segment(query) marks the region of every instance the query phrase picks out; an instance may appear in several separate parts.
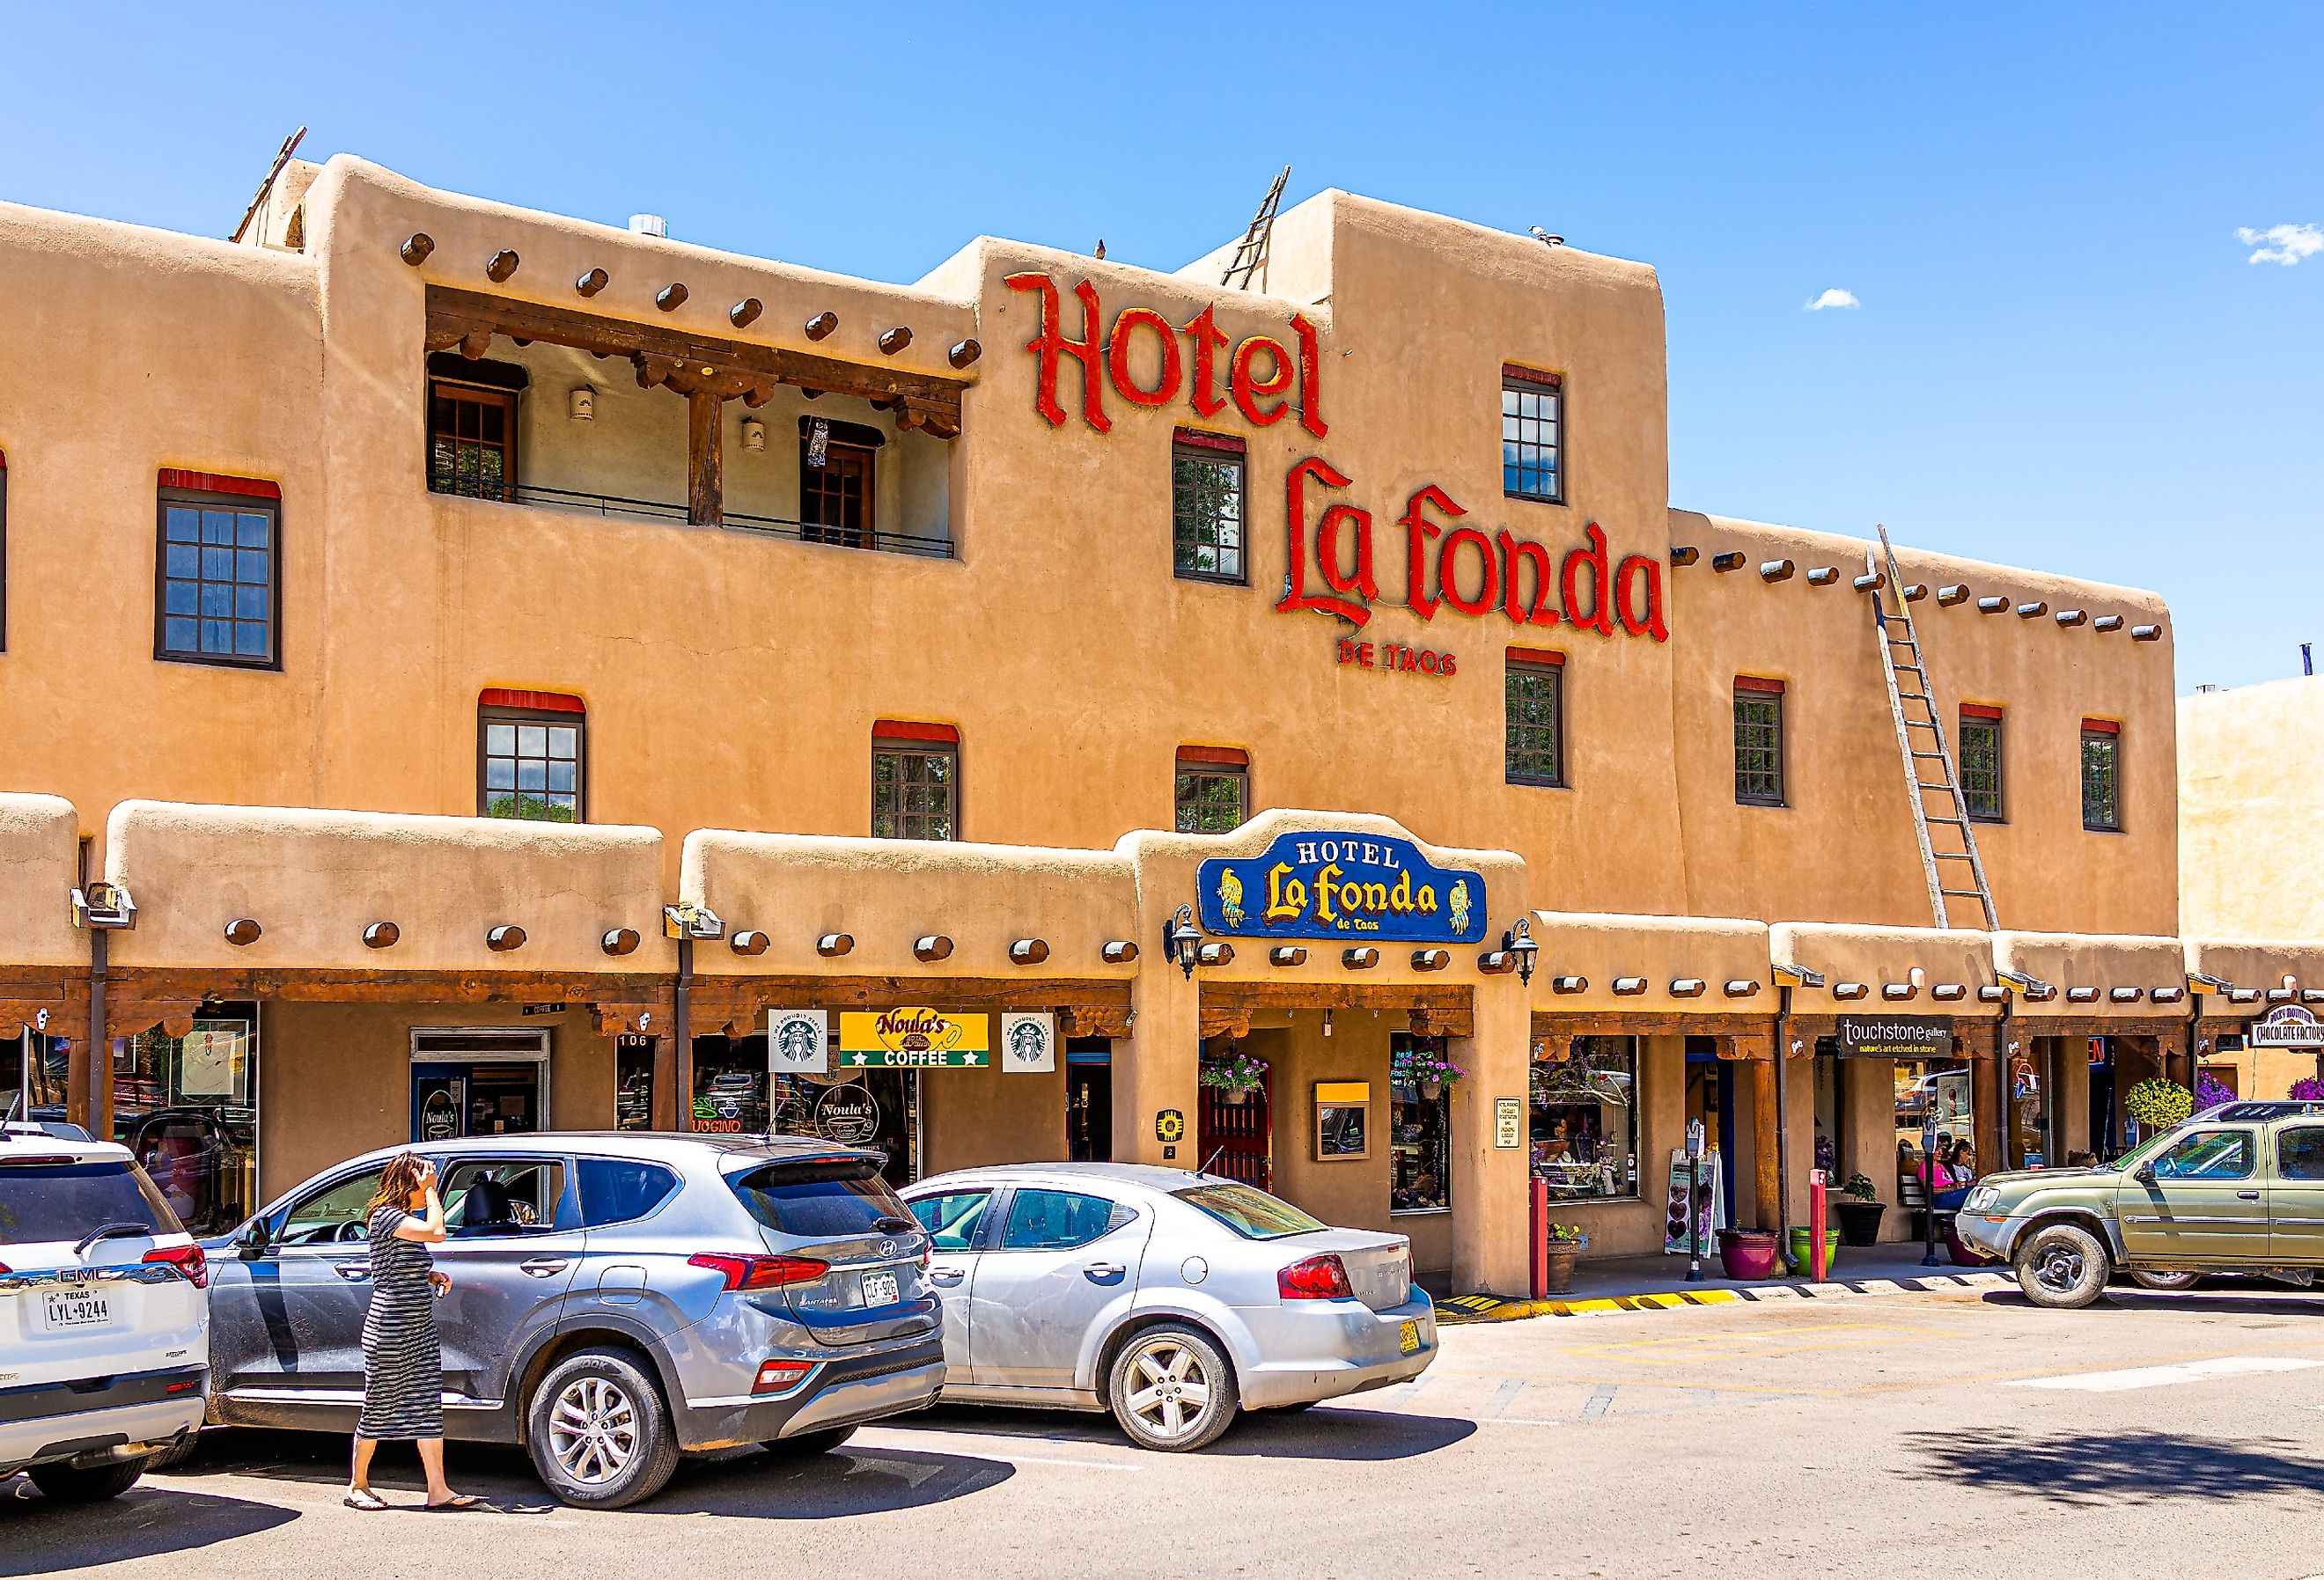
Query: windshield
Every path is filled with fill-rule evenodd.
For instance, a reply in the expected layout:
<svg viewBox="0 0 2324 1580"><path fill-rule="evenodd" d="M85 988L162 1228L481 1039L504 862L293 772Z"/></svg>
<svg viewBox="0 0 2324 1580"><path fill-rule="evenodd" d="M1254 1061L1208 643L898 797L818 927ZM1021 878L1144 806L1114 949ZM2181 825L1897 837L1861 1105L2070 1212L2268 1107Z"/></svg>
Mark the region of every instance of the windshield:
<svg viewBox="0 0 2324 1580"><path fill-rule="evenodd" d="M1173 1193L1178 1200L1185 1201L1242 1237L1256 1240L1272 1240L1325 1229L1327 1225L1290 1204L1243 1184L1223 1183L1196 1187Z"/></svg>
<svg viewBox="0 0 2324 1580"><path fill-rule="evenodd" d="M901 1232L918 1224L880 1174L880 1162L872 1159L833 1159L764 1165L733 1178L729 1183L758 1223L784 1234L807 1238L822 1238Z"/></svg>
<svg viewBox="0 0 2324 1580"><path fill-rule="evenodd" d="M48 1242L72 1243L107 1224L133 1224L157 1235L183 1232L175 1215L140 1170L124 1160L40 1161L0 1162L0 1245Z"/></svg>
<svg viewBox="0 0 2324 1580"><path fill-rule="evenodd" d="M2110 1171L2129 1172L2151 1160L2155 1154L2178 1139L2182 1138L2196 1121L2190 1118L2155 1133L2110 1161L2097 1166Z"/></svg>

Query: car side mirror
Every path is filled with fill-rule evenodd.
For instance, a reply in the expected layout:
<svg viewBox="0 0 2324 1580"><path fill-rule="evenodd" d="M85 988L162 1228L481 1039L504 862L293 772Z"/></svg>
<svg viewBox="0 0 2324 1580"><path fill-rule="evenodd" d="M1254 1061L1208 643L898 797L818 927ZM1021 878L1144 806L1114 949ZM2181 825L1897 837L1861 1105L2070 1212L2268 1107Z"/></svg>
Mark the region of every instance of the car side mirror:
<svg viewBox="0 0 2324 1580"><path fill-rule="evenodd" d="M2143 1164L2135 1170L2134 1178L2143 1184L2153 1186L2157 1182L2157 1176L2152 1164Z"/></svg>
<svg viewBox="0 0 2324 1580"><path fill-rule="evenodd" d="M239 1249L244 1257L263 1256L271 1246L271 1236L267 1221L263 1217L253 1220L240 1237Z"/></svg>

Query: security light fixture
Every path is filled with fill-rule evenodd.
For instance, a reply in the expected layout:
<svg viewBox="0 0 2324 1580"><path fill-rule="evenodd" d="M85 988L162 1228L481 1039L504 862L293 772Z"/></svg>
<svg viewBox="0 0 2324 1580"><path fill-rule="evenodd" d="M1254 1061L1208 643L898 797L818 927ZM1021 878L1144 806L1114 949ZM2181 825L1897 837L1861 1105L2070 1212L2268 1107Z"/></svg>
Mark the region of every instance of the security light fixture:
<svg viewBox="0 0 2324 1580"><path fill-rule="evenodd" d="M135 927L136 908L127 890L101 879L70 890L70 902L74 925L78 928L111 930L130 930Z"/></svg>
<svg viewBox="0 0 2324 1580"><path fill-rule="evenodd" d="M1825 984L1824 975L1792 963L1776 962L1772 964L1772 972L1778 983L1784 985L1821 989Z"/></svg>
<svg viewBox="0 0 2324 1580"><path fill-rule="evenodd" d="M1190 981L1197 962L1196 952L1202 938L1194 925L1193 907L1183 904L1165 924L1163 938L1163 954L1165 961L1176 963Z"/></svg>
<svg viewBox="0 0 2324 1580"><path fill-rule="evenodd" d="M693 902L683 901L664 907L665 935L673 939L685 938L714 941L724 936L725 927L722 919L706 907Z"/></svg>
<svg viewBox="0 0 2324 1580"><path fill-rule="evenodd" d="M2224 993L2233 991L2233 984L2224 979L2214 975L2189 971L2187 975L2188 984L2190 990L2199 992L2207 991Z"/></svg>
<svg viewBox="0 0 2324 1580"><path fill-rule="evenodd" d="M1529 984L1539 947L1531 936L1529 920L1520 916L1505 932L1501 947L1515 956L1521 983Z"/></svg>
<svg viewBox="0 0 2324 1580"><path fill-rule="evenodd" d="M2009 970L1997 970L1997 975L2006 986L2016 991L2023 996L2034 1002L2044 1002L2054 996L2057 991L2054 986L2025 974Z"/></svg>

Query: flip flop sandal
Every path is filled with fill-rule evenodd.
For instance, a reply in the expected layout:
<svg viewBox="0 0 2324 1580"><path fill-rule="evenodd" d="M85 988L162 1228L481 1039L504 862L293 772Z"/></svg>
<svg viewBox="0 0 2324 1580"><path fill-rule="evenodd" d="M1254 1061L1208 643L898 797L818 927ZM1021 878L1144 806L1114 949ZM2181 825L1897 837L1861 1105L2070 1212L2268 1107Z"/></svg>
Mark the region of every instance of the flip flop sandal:
<svg viewBox="0 0 2324 1580"><path fill-rule="evenodd" d="M421 1506L426 1511L465 1511L483 1507L483 1500L475 1496L462 1494L442 1503L426 1503Z"/></svg>
<svg viewBox="0 0 2324 1580"><path fill-rule="evenodd" d="M343 1504L347 1508L365 1512L384 1511L391 1506L375 1492L350 1492L343 1497Z"/></svg>

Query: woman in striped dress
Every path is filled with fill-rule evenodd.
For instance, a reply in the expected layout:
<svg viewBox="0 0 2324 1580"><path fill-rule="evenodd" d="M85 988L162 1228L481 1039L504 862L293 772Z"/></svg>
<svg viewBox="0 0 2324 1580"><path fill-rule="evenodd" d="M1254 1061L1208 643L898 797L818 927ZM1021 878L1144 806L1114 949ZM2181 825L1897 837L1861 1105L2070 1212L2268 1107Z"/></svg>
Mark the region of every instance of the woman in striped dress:
<svg viewBox="0 0 2324 1580"><path fill-rule="evenodd" d="M389 1507L368 1485L370 1463L379 1440L415 1440L428 1483L427 1508L467 1509L479 1501L453 1492L444 1479L440 1347L433 1302L450 1288L449 1275L434 1270L427 1246L446 1239L445 1213L433 1164L409 1151L390 1160L367 1211L372 1297L362 1335L364 1362L364 1400L355 1438L351 1482L344 1501L348 1507L372 1512Z"/></svg>

